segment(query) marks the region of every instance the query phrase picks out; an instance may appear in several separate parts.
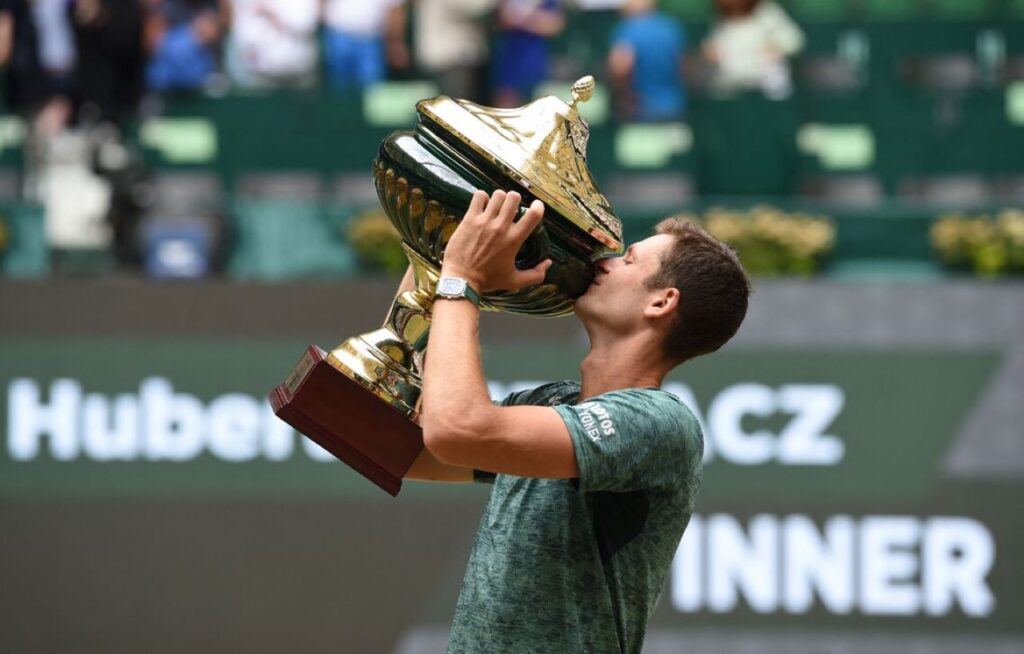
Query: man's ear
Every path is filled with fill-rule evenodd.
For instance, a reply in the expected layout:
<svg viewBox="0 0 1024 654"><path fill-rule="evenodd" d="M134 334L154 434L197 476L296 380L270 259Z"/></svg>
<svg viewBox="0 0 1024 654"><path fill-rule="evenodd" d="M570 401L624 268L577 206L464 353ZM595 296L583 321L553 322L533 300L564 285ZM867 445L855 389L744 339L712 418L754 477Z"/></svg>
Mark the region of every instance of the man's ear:
<svg viewBox="0 0 1024 654"><path fill-rule="evenodd" d="M661 289L657 289L651 301L645 309L644 314L647 318L655 319L670 315L674 313L679 305L680 297L679 289L672 287Z"/></svg>

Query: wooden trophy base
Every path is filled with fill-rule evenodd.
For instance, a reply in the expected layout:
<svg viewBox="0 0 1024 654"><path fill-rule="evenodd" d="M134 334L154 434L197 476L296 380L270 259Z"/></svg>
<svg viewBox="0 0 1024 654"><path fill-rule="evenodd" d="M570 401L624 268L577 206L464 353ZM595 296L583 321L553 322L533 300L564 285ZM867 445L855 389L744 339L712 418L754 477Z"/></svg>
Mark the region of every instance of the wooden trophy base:
<svg viewBox="0 0 1024 654"><path fill-rule="evenodd" d="M372 392L327 362L328 353L312 344L285 382L273 389L268 398L276 415L393 496L400 491L403 477L424 447L421 427Z"/></svg>

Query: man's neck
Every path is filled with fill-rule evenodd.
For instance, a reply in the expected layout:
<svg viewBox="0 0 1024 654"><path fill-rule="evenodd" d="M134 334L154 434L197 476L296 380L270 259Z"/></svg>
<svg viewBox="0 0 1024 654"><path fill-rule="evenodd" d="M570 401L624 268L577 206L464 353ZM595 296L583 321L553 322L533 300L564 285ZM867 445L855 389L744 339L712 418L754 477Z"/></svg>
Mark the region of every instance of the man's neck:
<svg viewBox="0 0 1024 654"><path fill-rule="evenodd" d="M637 335L631 339L619 339L606 343L594 341L589 352L580 364L581 378L581 388L580 399L586 399L612 391L628 388L659 388L664 377L671 368L666 366L666 362L658 347L652 345L644 335Z"/></svg>

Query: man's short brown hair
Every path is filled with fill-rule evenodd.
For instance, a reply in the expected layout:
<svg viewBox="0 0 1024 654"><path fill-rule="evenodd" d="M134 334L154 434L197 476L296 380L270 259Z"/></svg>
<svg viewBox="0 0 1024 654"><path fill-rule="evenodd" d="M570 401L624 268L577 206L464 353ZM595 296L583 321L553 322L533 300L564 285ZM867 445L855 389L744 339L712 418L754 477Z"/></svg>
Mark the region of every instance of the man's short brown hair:
<svg viewBox="0 0 1024 654"><path fill-rule="evenodd" d="M655 233L673 236L676 245L663 255L659 271L645 281L649 288L677 288L680 294L674 327L664 341L665 356L680 362L717 350L736 333L746 314L751 287L749 279L735 252L727 245L712 236L692 221L678 218L668 218L655 226Z"/></svg>

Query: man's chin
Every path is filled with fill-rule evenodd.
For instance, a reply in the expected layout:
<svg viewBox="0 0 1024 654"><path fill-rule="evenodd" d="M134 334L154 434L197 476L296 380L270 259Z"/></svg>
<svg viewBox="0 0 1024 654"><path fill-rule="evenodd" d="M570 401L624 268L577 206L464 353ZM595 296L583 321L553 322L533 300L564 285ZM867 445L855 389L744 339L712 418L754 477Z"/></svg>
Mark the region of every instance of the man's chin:
<svg viewBox="0 0 1024 654"><path fill-rule="evenodd" d="M574 309L577 314L586 313L593 298L593 293L594 287L592 284L583 294L576 299Z"/></svg>

